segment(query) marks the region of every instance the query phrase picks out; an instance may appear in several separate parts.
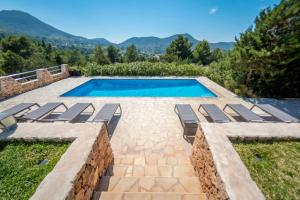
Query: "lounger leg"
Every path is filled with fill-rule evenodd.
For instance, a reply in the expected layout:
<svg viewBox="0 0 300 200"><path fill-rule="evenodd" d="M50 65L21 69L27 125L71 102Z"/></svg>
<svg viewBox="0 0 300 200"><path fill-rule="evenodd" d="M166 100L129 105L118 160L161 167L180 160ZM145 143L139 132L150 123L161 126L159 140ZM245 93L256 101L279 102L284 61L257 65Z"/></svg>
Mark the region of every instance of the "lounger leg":
<svg viewBox="0 0 300 200"><path fill-rule="evenodd" d="M204 116L208 114L206 112L205 114L200 111L202 107L201 103L200 106L198 108L198 112L200 112L203 116L204 114ZM206 111L204 110L203 108L204 112Z"/></svg>
<svg viewBox="0 0 300 200"><path fill-rule="evenodd" d="M198 108L199 113L202 106L201 103Z"/></svg>
<svg viewBox="0 0 300 200"><path fill-rule="evenodd" d="M256 107L255 103L250 109L251 110L255 107Z"/></svg>
<svg viewBox="0 0 300 200"><path fill-rule="evenodd" d="M176 105L174 109L174 110L177 115L178 115L178 111Z"/></svg>
<svg viewBox="0 0 300 200"><path fill-rule="evenodd" d="M224 112L225 110L228 106L227 103L223 109Z"/></svg>
<svg viewBox="0 0 300 200"><path fill-rule="evenodd" d="M120 110L120 114L122 114L122 109L120 104L119 106Z"/></svg>
<svg viewBox="0 0 300 200"><path fill-rule="evenodd" d="M68 108L63 102L62 105L67 111L68 109Z"/></svg>
<svg viewBox="0 0 300 200"><path fill-rule="evenodd" d="M37 106L38 108L41 107L38 103L36 103L32 106Z"/></svg>
<svg viewBox="0 0 300 200"><path fill-rule="evenodd" d="M92 115L94 113L95 109L94 105L92 103L91 106L93 108Z"/></svg>
<svg viewBox="0 0 300 200"><path fill-rule="evenodd" d="M122 109L120 103L119 105L120 113L115 113L121 115L122 113Z"/></svg>
<svg viewBox="0 0 300 200"><path fill-rule="evenodd" d="M39 109L40 107L40 105L36 103L37 104L35 104L28 108L28 111L23 114L22 116L26 113L32 110L32 107L37 106Z"/></svg>

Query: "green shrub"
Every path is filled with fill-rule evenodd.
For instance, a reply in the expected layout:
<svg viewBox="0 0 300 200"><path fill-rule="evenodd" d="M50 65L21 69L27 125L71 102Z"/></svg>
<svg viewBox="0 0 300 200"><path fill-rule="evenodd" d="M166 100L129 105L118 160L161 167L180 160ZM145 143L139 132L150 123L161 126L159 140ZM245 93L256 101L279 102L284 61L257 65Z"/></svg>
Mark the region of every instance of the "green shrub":
<svg viewBox="0 0 300 200"><path fill-rule="evenodd" d="M146 76L198 76L205 75L205 69L202 65L189 64L167 63L155 62L157 63L147 62L135 62L131 63L122 63L103 65L98 65L95 63L89 63L84 67L80 68L82 74L88 76Z"/></svg>

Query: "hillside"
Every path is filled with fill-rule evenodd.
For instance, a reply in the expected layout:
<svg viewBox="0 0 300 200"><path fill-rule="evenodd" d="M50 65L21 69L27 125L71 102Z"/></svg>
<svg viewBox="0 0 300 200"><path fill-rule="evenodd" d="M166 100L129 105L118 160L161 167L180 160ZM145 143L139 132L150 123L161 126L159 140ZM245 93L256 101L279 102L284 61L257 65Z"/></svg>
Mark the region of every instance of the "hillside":
<svg viewBox="0 0 300 200"><path fill-rule="evenodd" d="M31 15L27 13L21 11L9 10L0 11L0 34L9 35L9 34L26 35L34 38L39 40L43 39L51 43L56 46L60 46L69 47L73 46L83 48L91 49L98 45L107 46L112 44L124 50L129 45L133 44L142 52L146 53L159 54L164 53L167 46L169 46L172 41L178 37L178 34L168 37L164 38L152 37L154 36L146 37L133 37L119 44L115 44L103 38L88 39L83 37L73 35L60 30L52 26L45 23ZM210 43L212 49L219 48L225 50L232 49L234 42L221 42L219 43ZM188 34L184 34L193 44L194 47L198 41L192 36Z"/></svg>
<svg viewBox="0 0 300 200"><path fill-rule="evenodd" d="M152 37L154 36L148 37L134 37L127 40L119 44L118 45L119 48L123 48L123 49L132 44L134 44L140 51L150 53L155 53L159 54L164 53L166 48L170 45L171 42L177 38L179 34L177 34L172 36L164 38ZM221 42L217 43L210 43L212 50L218 48L222 49L223 50L228 50L232 48L233 48L234 42ZM189 39L189 40L193 45L194 48L198 42L199 41L189 34L185 33L187 34L182 34Z"/></svg>
<svg viewBox="0 0 300 200"><path fill-rule="evenodd" d="M70 34L57 29L43 22L29 14L21 11L16 11L14 10L10 11L4 10L0 12L0 33L6 35L10 34L25 35L30 36L37 39L44 39L49 42L53 43L54 45L61 46L74 46L90 48L100 44L103 45L107 45L111 43L105 39L99 38L101 39L92 39L90 40L86 38Z"/></svg>

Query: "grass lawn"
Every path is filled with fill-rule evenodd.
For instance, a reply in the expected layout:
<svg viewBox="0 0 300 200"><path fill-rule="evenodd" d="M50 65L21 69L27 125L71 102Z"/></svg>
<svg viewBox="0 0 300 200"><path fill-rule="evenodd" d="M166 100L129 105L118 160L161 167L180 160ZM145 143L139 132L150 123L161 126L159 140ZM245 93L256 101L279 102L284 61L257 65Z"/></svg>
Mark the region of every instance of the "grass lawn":
<svg viewBox="0 0 300 200"><path fill-rule="evenodd" d="M235 142L233 144L236 150L247 167L250 172L251 176L265 195L267 199L290 199L288 200L295 199L293 200L300 199L300 142L294 141L275 141L271 142L255 142L251 143Z"/></svg>
<svg viewBox="0 0 300 200"><path fill-rule="evenodd" d="M10 200L14 199L19 200L24 199L28 199L32 196L39 184L47 174L51 171L62 155L68 147L70 143L64 142L60 143L50 142L0 142L0 200ZM38 163L45 159L49 160L48 164L43 164L39 165Z"/></svg>

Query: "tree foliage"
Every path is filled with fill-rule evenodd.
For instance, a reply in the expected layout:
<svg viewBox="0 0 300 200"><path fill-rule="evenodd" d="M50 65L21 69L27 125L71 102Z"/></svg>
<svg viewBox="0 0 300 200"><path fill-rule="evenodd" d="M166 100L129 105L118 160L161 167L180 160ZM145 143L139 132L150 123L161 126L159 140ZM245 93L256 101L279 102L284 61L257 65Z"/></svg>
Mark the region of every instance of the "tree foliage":
<svg viewBox="0 0 300 200"><path fill-rule="evenodd" d="M211 59L211 52L209 44L207 40L204 40L199 42L193 51L193 59L195 63L199 63L204 65L208 65L210 63Z"/></svg>
<svg viewBox="0 0 300 200"><path fill-rule="evenodd" d="M9 37L1 42L2 51L5 52L9 51L18 55L25 59L29 58L32 55L33 51L32 43L28 38L21 36L22 37L9 36Z"/></svg>
<svg viewBox="0 0 300 200"><path fill-rule="evenodd" d="M129 63L130 62L134 62L138 60L139 58L139 53L135 45L132 45L128 46L124 55L124 58L125 62Z"/></svg>
<svg viewBox="0 0 300 200"><path fill-rule="evenodd" d="M282 0L280 4L274 7L273 9L269 8L261 11L255 22L255 28L250 28L240 35L240 39L237 39L233 54L235 54L231 59L232 66L238 75L236 78L237 82L247 88L247 93L245 94L250 96L279 97L300 97L300 38L300 0Z"/></svg>
<svg viewBox="0 0 300 200"><path fill-rule="evenodd" d="M120 62L121 60L120 50L112 45L111 45L107 47L107 56L111 64L112 63Z"/></svg>
<svg viewBox="0 0 300 200"><path fill-rule="evenodd" d="M104 53L104 51L103 51L101 46L99 46L95 48L93 57L93 61L100 65L109 64L109 60L108 59Z"/></svg>
<svg viewBox="0 0 300 200"><path fill-rule="evenodd" d="M178 38L175 39L166 50L166 54L164 57L165 60L169 62L176 61L181 61L190 59L192 54L191 48L193 43L189 42L188 38L184 37L183 35L179 35Z"/></svg>
<svg viewBox="0 0 300 200"><path fill-rule="evenodd" d="M216 62L220 61L223 57L223 54L221 49L219 48L217 48L212 51L210 57L211 55L211 61L216 61Z"/></svg>

